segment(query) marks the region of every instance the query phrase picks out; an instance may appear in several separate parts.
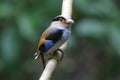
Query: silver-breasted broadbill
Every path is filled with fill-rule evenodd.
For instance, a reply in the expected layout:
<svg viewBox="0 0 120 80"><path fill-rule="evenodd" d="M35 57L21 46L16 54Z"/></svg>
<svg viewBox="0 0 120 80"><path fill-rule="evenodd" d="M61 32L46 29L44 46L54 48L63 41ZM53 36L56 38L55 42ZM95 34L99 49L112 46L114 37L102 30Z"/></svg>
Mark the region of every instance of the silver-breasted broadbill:
<svg viewBox="0 0 120 80"><path fill-rule="evenodd" d="M44 68L45 68L45 59L44 57L48 55L52 52L53 52L58 49L59 49L59 47L63 45L68 39L70 35L71 31L71 24L72 24L75 22L71 19L65 18L64 16L60 15L56 17L55 17L50 25L43 33L40 38L37 49L35 55L35 59L37 59L40 55L41 62Z"/></svg>

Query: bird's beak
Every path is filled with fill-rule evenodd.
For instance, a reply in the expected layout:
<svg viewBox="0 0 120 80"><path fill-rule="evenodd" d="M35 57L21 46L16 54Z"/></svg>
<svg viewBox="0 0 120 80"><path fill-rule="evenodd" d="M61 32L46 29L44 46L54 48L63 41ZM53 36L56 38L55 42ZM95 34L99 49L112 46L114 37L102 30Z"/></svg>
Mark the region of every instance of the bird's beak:
<svg viewBox="0 0 120 80"><path fill-rule="evenodd" d="M67 22L67 24L73 24L75 22L71 19L68 19Z"/></svg>

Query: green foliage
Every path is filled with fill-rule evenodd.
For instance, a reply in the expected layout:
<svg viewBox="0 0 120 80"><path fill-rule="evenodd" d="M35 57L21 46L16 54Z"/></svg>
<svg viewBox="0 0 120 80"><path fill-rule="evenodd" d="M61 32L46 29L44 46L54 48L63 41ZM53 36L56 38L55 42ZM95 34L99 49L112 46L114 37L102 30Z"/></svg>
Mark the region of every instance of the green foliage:
<svg viewBox="0 0 120 80"><path fill-rule="evenodd" d="M81 21L79 21L81 22L77 24L76 30L79 35L87 36L91 36L92 38L92 36L97 37L104 36L106 29L105 31L105 27L103 23L99 21L90 19L86 19ZM80 26L81 26L81 27L80 28Z"/></svg>
<svg viewBox="0 0 120 80"><path fill-rule="evenodd" d="M6 18L10 16L11 14L12 16L13 11L13 7L11 5L7 4L3 3L5 4L0 4L0 17L3 18L1 17L6 17Z"/></svg>

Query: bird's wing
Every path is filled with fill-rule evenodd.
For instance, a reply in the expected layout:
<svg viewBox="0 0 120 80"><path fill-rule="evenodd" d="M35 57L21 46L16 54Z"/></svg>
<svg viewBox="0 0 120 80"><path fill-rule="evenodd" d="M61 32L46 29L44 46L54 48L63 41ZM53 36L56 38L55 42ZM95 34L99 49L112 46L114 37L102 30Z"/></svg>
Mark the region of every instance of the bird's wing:
<svg viewBox="0 0 120 80"><path fill-rule="evenodd" d="M50 48L62 37L63 31L63 30L55 28L53 31L53 28L49 27L42 35L39 42L37 50L41 53L39 53L40 55L41 62L44 68L45 68L45 61L43 52L45 52Z"/></svg>
<svg viewBox="0 0 120 80"><path fill-rule="evenodd" d="M58 41L59 41L63 34L63 30L61 29L54 28L50 28L46 30L42 35L39 42L38 46L38 50L42 51L40 52L45 52L50 48Z"/></svg>

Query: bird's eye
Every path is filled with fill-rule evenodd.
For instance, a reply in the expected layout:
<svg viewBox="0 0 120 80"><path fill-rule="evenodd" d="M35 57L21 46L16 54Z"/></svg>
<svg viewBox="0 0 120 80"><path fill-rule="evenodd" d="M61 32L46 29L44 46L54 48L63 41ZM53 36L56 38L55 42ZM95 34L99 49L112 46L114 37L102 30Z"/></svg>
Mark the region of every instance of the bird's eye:
<svg viewBox="0 0 120 80"><path fill-rule="evenodd" d="M60 19L59 21L64 22L65 22L65 20L61 18Z"/></svg>
<svg viewBox="0 0 120 80"><path fill-rule="evenodd" d="M58 20L62 22L64 20L61 18Z"/></svg>

